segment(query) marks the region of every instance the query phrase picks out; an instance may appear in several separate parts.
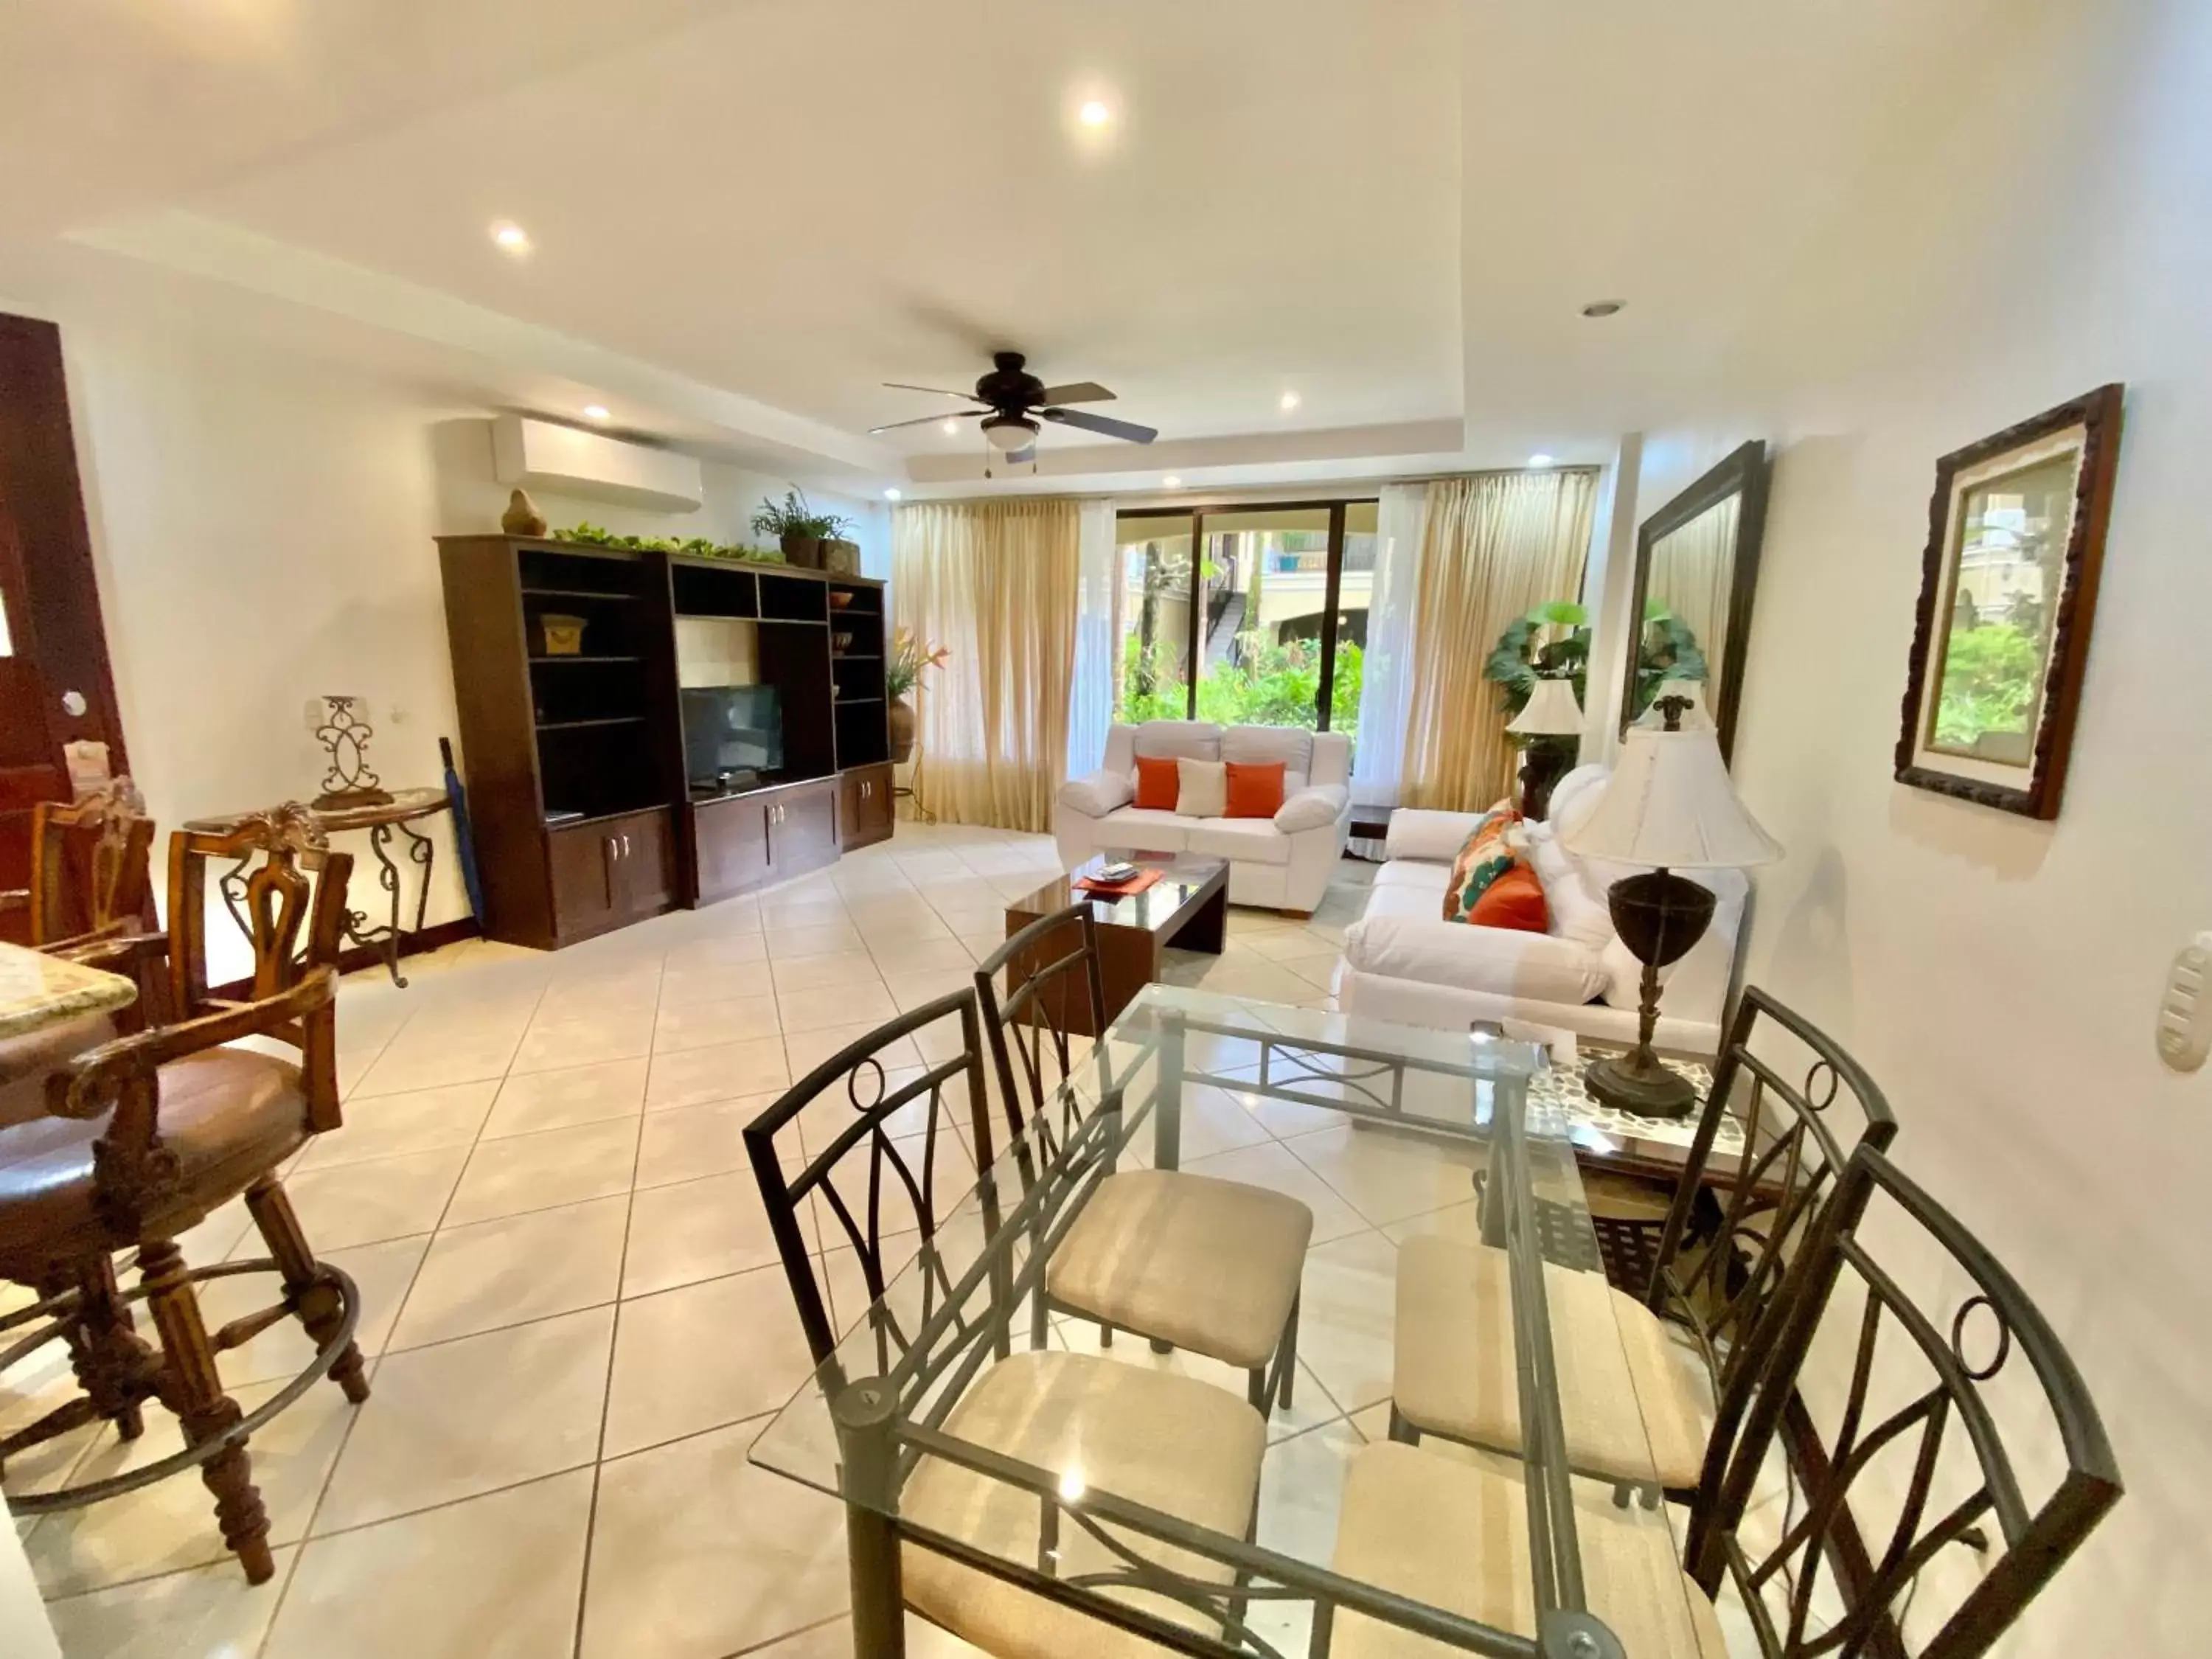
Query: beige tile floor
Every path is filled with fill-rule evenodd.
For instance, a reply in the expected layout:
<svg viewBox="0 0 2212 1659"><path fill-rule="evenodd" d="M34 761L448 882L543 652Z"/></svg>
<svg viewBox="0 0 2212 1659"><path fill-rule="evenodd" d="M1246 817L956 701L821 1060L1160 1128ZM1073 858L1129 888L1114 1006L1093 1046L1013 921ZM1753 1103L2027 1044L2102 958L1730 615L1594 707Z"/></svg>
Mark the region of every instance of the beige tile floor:
<svg viewBox="0 0 2212 1659"><path fill-rule="evenodd" d="M956 988L1003 934L1003 906L1057 870L1048 838L903 823L894 842L771 892L663 919L552 957L476 942L415 961L406 992L368 974L346 983L338 1015L347 1127L307 1148L287 1182L313 1242L362 1285L374 1396L356 1412L331 1388L317 1389L252 1440L253 1466L273 1521L277 1577L252 1589L224 1553L199 1482L191 1478L19 1526L69 1659L797 1659L848 1651L841 1518L830 1500L746 1462L750 1441L805 1377L808 1359L739 1137L742 1126L796 1075L890 1014ZM1463 1221L1464 1171L1308 1113L1226 1093L1193 1112L1186 1166L1293 1191L1317 1213L1304 1292L1297 1406L1274 1419L1260 1540L1323 1552L1344 1460L1384 1431L1396 1237ZM1237 994L1325 1006L1344 927L1357 916L1370 868L1349 861L1310 922L1234 910L1225 952L1177 961L1171 976ZM10 1491L147 1462L178 1444L173 1422L149 1409L149 1433L131 1449L93 1429L9 1468ZM288 1326L225 1358L225 1377L249 1408L299 1364L305 1345ZM0 1429L28 1419L68 1392L67 1371L46 1359L0 1377ZM196 1261L261 1254L235 1206L187 1238ZM210 1323L255 1306L257 1285L232 1279L209 1295ZM1121 1342L1115 1357L1205 1375L1210 1364ZM832 1291L854 1282L833 1249L823 1261ZM959 1647L919 1632L917 1659ZM1061 1340L1088 1346L1088 1327L1064 1325Z"/></svg>

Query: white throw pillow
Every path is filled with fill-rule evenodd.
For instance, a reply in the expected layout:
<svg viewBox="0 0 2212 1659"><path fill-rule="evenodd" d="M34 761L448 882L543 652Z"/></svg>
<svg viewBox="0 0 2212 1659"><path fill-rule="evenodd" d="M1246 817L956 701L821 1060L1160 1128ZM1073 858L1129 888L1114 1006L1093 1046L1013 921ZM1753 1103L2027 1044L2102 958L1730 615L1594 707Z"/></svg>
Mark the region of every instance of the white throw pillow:
<svg viewBox="0 0 2212 1659"><path fill-rule="evenodd" d="M1285 834L1294 834L1333 824L1345 806L1348 793L1343 786L1312 786L1288 796L1273 817L1274 826Z"/></svg>
<svg viewBox="0 0 2212 1659"><path fill-rule="evenodd" d="M1223 762L1179 758L1176 763L1178 774L1178 794L1175 811L1180 816L1197 817L1219 817L1226 815L1226 768Z"/></svg>

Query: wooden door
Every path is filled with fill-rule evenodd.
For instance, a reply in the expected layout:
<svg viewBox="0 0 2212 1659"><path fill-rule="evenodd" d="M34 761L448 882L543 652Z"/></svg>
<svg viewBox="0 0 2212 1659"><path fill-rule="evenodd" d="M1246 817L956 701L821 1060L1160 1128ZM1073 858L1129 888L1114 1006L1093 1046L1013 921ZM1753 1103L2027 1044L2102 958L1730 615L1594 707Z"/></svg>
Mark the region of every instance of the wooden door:
<svg viewBox="0 0 2212 1659"><path fill-rule="evenodd" d="M614 828L621 841L617 864L617 904L625 919L654 915L668 908L673 899L673 859L668 814L656 811L622 820Z"/></svg>
<svg viewBox="0 0 2212 1659"><path fill-rule="evenodd" d="M585 937L614 925L619 914L617 862L620 850L617 841L601 824L586 824L554 830L549 836L549 860L556 937L562 942Z"/></svg>
<svg viewBox="0 0 2212 1659"><path fill-rule="evenodd" d="M0 314L0 888L21 887L28 878L30 819L36 801L71 797L63 744L79 738L108 744L111 769L121 774L127 767L92 562L69 415L58 331L50 323ZM21 929L25 918L18 912L0 921Z"/></svg>
<svg viewBox="0 0 2212 1659"><path fill-rule="evenodd" d="M847 850L860 848L890 837L893 829L893 777L891 767L887 764L854 769L840 775L840 832L842 846Z"/></svg>
<svg viewBox="0 0 2212 1659"><path fill-rule="evenodd" d="M698 894L700 902L711 902L757 886L769 873L768 808L763 800L747 796L696 805L692 810L693 836L696 849Z"/></svg>
<svg viewBox="0 0 2212 1659"><path fill-rule="evenodd" d="M834 778L789 788L777 793L769 822L769 848L772 872L781 880L836 862L839 855L838 820L838 783Z"/></svg>

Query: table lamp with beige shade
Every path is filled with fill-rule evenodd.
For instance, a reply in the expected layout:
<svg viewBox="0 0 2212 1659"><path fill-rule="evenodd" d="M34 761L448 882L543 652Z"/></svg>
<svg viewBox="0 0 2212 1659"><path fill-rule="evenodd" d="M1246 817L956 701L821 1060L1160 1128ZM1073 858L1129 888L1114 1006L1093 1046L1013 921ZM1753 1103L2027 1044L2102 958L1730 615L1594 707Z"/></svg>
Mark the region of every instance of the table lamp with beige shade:
<svg viewBox="0 0 2212 1659"><path fill-rule="evenodd" d="M1662 1064L1650 1043L1661 989L1659 971L1688 954L1705 932L1715 909L1716 896L1679 871L1748 867L1777 860L1784 849L1750 817L1736 795L1711 722L1686 728L1683 718L1692 706L1688 698L1668 695L1654 702L1664 725L1633 726L1626 736L1613 774L1595 811L1560 840L1578 858L1650 867L1647 872L1615 881L1607 895L1611 919L1626 947L1643 964L1638 1045L1625 1055L1598 1060L1587 1067L1584 1086L1603 1104L1655 1118L1685 1116L1697 1103L1692 1085Z"/></svg>
<svg viewBox="0 0 2212 1659"><path fill-rule="evenodd" d="M1505 726L1510 734L1533 738L1579 737L1584 719L1570 680L1559 677L1536 679L1527 703ZM1522 775L1522 788L1521 809L1524 817L1541 817L1552 788L1573 757L1561 751L1564 746L1531 743L1524 751Z"/></svg>

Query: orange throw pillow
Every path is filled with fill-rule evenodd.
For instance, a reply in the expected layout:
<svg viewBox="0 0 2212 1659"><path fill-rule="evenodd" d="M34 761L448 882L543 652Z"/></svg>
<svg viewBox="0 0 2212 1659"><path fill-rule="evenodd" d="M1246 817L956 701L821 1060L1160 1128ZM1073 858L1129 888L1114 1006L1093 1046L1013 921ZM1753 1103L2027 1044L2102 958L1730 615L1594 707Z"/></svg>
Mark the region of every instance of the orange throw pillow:
<svg viewBox="0 0 2212 1659"><path fill-rule="evenodd" d="M1511 869L1494 878L1478 897L1466 919L1475 925L1542 933L1548 929L1548 906L1537 873L1527 862L1516 860Z"/></svg>
<svg viewBox="0 0 2212 1659"><path fill-rule="evenodd" d="M1140 809L1174 811L1179 795L1179 776L1176 758L1137 757L1137 777L1134 805Z"/></svg>
<svg viewBox="0 0 2212 1659"><path fill-rule="evenodd" d="M1285 762L1267 763L1226 763L1227 800L1225 816L1231 818L1272 818L1284 802Z"/></svg>

